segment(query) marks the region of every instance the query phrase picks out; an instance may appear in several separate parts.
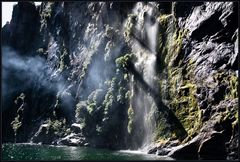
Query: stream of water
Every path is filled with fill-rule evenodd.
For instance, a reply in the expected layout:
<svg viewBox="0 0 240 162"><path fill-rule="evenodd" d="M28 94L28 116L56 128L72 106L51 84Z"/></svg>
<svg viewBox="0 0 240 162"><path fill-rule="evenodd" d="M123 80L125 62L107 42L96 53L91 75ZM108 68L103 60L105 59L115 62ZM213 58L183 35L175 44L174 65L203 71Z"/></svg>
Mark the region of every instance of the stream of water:
<svg viewBox="0 0 240 162"><path fill-rule="evenodd" d="M134 64L136 71L144 78L142 78L149 88L153 89L157 89L156 76L156 67L155 69L156 61L156 55L157 41L158 31L159 25L156 20L157 14L156 9L152 7L149 3L145 4L141 2L138 2L132 11L134 15L137 15L135 32L134 33L136 39L132 39L132 50L138 60ZM149 149L148 147L153 143L154 139L154 132L156 125L156 120L154 116L154 112L156 112L157 106L154 101L150 94L145 90L141 89L141 86L137 85L137 91L132 90L134 96L131 102L135 108L135 112L138 117L143 119L139 121L138 125L139 129L143 129L143 141L139 149L145 151Z"/></svg>

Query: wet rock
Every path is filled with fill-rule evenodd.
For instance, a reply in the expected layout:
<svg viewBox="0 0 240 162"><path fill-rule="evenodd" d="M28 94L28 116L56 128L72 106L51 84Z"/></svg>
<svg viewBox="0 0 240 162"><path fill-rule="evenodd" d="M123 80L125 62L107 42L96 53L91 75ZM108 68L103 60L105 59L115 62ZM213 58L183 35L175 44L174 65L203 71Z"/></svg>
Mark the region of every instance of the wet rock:
<svg viewBox="0 0 240 162"><path fill-rule="evenodd" d="M31 139L31 140L33 143L37 143L41 142L43 144L51 144L54 139L56 139L56 135L54 133L52 129L49 129L49 124L42 124L39 128L38 130Z"/></svg>
<svg viewBox="0 0 240 162"><path fill-rule="evenodd" d="M207 100L203 100L205 101L201 101L199 105L200 109L206 109L208 105L208 104Z"/></svg>
<svg viewBox="0 0 240 162"><path fill-rule="evenodd" d="M89 147L91 145L89 143L85 143L84 145L85 147Z"/></svg>
<svg viewBox="0 0 240 162"><path fill-rule="evenodd" d="M212 107L208 106L207 109L203 110L202 122L203 121L205 121L209 119L210 117L211 112L211 108Z"/></svg>
<svg viewBox="0 0 240 162"><path fill-rule="evenodd" d="M157 147L154 147L150 149L150 151L149 149L147 153L150 154L156 154L157 150L158 150Z"/></svg>
<svg viewBox="0 0 240 162"><path fill-rule="evenodd" d="M173 140L175 141L170 141L170 144L166 147L174 147L180 144L179 140Z"/></svg>
<svg viewBox="0 0 240 162"><path fill-rule="evenodd" d="M81 125L76 123L74 123L71 125L71 129L74 131L72 132L79 133L81 132Z"/></svg>
<svg viewBox="0 0 240 162"><path fill-rule="evenodd" d="M204 36L209 35L215 34L217 32L221 30L223 26L221 22L221 21L218 20L219 16L220 18L221 13L219 12L215 12L214 14L209 17L209 18L202 22L201 21L201 25L198 28L193 31L191 37L196 39L199 40L203 39ZM207 27L208 26L210 27Z"/></svg>
<svg viewBox="0 0 240 162"><path fill-rule="evenodd" d="M222 160L226 159L227 154L225 146L224 138L222 133L216 132L211 135L211 137L205 140L201 143L198 151L200 160L201 159L222 159Z"/></svg>
<svg viewBox="0 0 240 162"><path fill-rule="evenodd" d="M200 136L196 136L196 137L192 139L192 140L185 144L174 147L172 147L170 152L169 152L167 156L169 156L173 158L180 159L185 159L183 160L189 159L193 160L194 159L198 159L198 145Z"/></svg>
<svg viewBox="0 0 240 162"><path fill-rule="evenodd" d="M227 150L228 154L227 156L227 160L231 160L238 159L239 157L239 151L238 147L239 137L238 133L233 137L232 138L228 143L228 146Z"/></svg>
<svg viewBox="0 0 240 162"><path fill-rule="evenodd" d="M239 37L238 30L236 30L232 38L233 39L235 39L234 46L234 52L232 56L231 54L231 56L228 63L233 70L237 70L239 57L239 53L238 49L239 51L238 43Z"/></svg>
<svg viewBox="0 0 240 162"><path fill-rule="evenodd" d="M213 93L210 93L209 98L215 103L219 103L223 98L225 94L225 91L227 86L223 84L221 85L215 89Z"/></svg>
<svg viewBox="0 0 240 162"><path fill-rule="evenodd" d="M168 154L172 149L170 148L161 148L163 149L158 149L156 153L156 154L160 156L164 156Z"/></svg>
<svg viewBox="0 0 240 162"><path fill-rule="evenodd" d="M174 147L172 149L168 154L167 156L169 156L173 158L180 159L192 159L190 160L197 159L198 157L198 147L199 137L201 136L196 136L196 137L192 139L192 140L185 144Z"/></svg>
<svg viewBox="0 0 240 162"><path fill-rule="evenodd" d="M86 138L82 136L78 135L74 133L73 133L69 135L59 140L58 140L57 144L60 145L76 146L85 146L86 142Z"/></svg>

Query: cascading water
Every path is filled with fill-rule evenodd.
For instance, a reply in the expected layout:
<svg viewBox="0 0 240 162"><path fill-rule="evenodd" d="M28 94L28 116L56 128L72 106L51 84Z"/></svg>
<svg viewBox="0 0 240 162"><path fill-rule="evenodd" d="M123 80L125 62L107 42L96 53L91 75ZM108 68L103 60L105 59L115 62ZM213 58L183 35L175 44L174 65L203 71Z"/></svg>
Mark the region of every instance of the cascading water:
<svg viewBox="0 0 240 162"><path fill-rule="evenodd" d="M158 24L156 21L157 14L156 9L152 7L151 3L145 4L140 2L136 4L133 10L133 14L137 16L136 21L136 27L133 32L133 38L136 39L131 40L132 48L132 52L136 55L137 60L134 64L136 71L140 74L142 78L149 88L149 89L153 89L157 87L156 82L156 76L155 78L156 73L155 69L156 61L156 53L158 29ZM155 104L153 99L149 91L143 90L139 84L132 91L134 91L134 96L131 102L134 105L137 118L139 119L137 124L139 129L144 129L139 132L142 132L142 141L139 148L141 150L146 151L154 139L154 132L156 125L156 121L154 115L157 109L157 105ZM131 88L134 88L132 85Z"/></svg>

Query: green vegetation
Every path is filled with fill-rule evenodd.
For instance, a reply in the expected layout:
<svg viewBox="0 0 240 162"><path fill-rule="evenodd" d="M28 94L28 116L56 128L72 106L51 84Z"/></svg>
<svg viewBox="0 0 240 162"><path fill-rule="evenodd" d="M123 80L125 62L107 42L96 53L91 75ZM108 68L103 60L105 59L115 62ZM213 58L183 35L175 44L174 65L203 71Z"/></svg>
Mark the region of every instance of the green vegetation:
<svg viewBox="0 0 240 162"><path fill-rule="evenodd" d="M132 58L133 58L133 54L126 54L116 59L115 64L116 62L117 67L121 68L125 70L127 70L128 65Z"/></svg>
<svg viewBox="0 0 240 162"><path fill-rule="evenodd" d="M116 80L117 80L114 76L114 79L113 77L110 83L110 87L108 88L108 92L106 93L105 98L103 102L104 110L104 114L107 114L110 107L112 107L114 100L114 92L116 84Z"/></svg>
<svg viewBox="0 0 240 162"><path fill-rule="evenodd" d="M162 15L157 18L157 20L160 24L162 28L163 26L165 29L169 26L168 25L169 20L171 20L173 16L172 14L164 14Z"/></svg>
<svg viewBox="0 0 240 162"><path fill-rule="evenodd" d="M11 123L12 129L13 127L15 138L17 135L17 131L22 125L22 120L20 119L20 115L16 115L18 116L16 117L15 118Z"/></svg>
<svg viewBox="0 0 240 162"><path fill-rule="evenodd" d="M168 139L172 138L176 138L170 130L169 126L165 123L167 123L165 118L164 118L163 114L159 113L159 117L156 124L156 129L154 133L155 133L155 141L157 142Z"/></svg>
<svg viewBox="0 0 240 162"><path fill-rule="evenodd" d="M17 115L11 123L11 126L14 131L15 139L15 143L16 141L17 131L22 125L23 116L22 116L24 109L25 99L25 95L26 94L22 93L15 99L14 103L17 105L20 103L19 107L16 113Z"/></svg>
<svg viewBox="0 0 240 162"><path fill-rule="evenodd" d="M215 73L213 76L215 82L220 85L221 84L225 84L227 85L226 96L225 94L225 99L233 99L237 98L237 94L238 80L238 76L237 78L236 73L232 72L229 73L225 71L223 71L221 72Z"/></svg>
<svg viewBox="0 0 240 162"><path fill-rule="evenodd" d="M181 64L182 63L183 55L181 52L182 47L183 43L183 39L187 36L188 30L181 29L177 29L175 33L174 34L174 39L173 44L170 49L170 53L174 54L173 55L171 59L170 66L177 66Z"/></svg>
<svg viewBox="0 0 240 162"><path fill-rule="evenodd" d="M128 109L128 120L129 118L128 125L128 133L131 134L134 120L134 111L131 105L130 106Z"/></svg>
<svg viewBox="0 0 240 162"><path fill-rule="evenodd" d="M70 129L67 129L66 119L65 118L63 119L58 120L48 119L46 122L47 126L47 130L46 134L48 134L50 130L52 130L54 134L58 136L59 137L65 136L70 133Z"/></svg>
<svg viewBox="0 0 240 162"><path fill-rule="evenodd" d="M201 114L197 102L195 94L196 94L196 85L193 79L194 62L189 62L188 60L186 67L191 67L191 70L187 70L180 66L183 60L183 54L181 51L183 45L183 41L187 36L188 31L184 29L179 29L175 21L174 15L171 14L167 15L161 15L158 19L160 25L160 29L158 43L158 57L161 58L159 63L159 69L165 69L168 77L164 77L160 78L159 82L160 86L160 94L167 97L166 99L169 100L168 105L174 112L177 117L183 125L188 134L190 138L193 137L200 128L201 124ZM161 140L171 138L180 138L173 132L168 132L169 128L164 125L165 123L160 117L158 122L157 120L157 125L156 140ZM179 130L175 130L176 133ZM187 71L186 73L183 71Z"/></svg>

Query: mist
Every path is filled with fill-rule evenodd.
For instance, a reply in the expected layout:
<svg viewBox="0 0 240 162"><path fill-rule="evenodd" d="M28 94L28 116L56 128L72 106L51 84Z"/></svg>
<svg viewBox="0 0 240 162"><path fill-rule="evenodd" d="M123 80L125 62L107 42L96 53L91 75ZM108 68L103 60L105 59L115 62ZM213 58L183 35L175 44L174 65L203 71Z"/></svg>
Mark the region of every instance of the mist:
<svg viewBox="0 0 240 162"><path fill-rule="evenodd" d="M65 83L64 79L56 70L52 68L47 64L45 59L39 56L23 56L18 53L12 49L8 47L3 47L2 50L2 86L3 102L10 96L14 94L23 92L29 89L34 89L36 90L42 88L47 92L52 93L57 93L63 90ZM3 106L3 111L5 108Z"/></svg>

